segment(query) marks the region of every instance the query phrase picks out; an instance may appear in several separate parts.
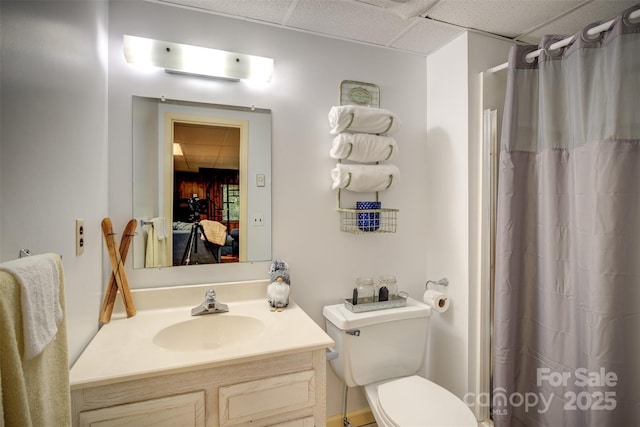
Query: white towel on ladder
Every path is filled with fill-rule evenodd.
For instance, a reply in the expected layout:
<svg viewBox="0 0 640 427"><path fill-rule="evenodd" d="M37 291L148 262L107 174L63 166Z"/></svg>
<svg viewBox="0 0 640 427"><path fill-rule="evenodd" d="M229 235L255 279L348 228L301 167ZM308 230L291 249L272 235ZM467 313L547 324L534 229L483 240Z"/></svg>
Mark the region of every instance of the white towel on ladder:
<svg viewBox="0 0 640 427"><path fill-rule="evenodd" d="M345 164L339 163L331 172L331 176L333 180L332 189L344 189L356 192L375 192L385 190L398 183L400 173L398 167L392 164L367 165Z"/></svg>
<svg viewBox="0 0 640 427"><path fill-rule="evenodd" d="M348 105L343 106L335 106L331 107L328 117L331 128L329 133L336 134L346 131L357 133L383 134L396 132L400 127L400 122L397 116L393 113L385 109Z"/></svg>
<svg viewBox="0 0 640 427"><path fill-rule="evenodd" d="M335 137L329 155L335 159L347 159L355 162L366 163L372 163L381 161L390 160L398 154L398 147L395 139L389 136L385 136L357 133L341 133Z"/></svg>

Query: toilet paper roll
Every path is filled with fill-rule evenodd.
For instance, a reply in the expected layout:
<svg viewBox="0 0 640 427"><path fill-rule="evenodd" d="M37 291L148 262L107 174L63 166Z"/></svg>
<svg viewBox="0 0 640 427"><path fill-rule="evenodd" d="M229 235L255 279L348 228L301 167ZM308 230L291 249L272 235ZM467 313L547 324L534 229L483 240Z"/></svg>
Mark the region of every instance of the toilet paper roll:
<svg viewBox="0 0 640 427"><path fill-rule="evenodd" d="M450 305L450 301L445 294L438 292L434 290L427 290L424 294L423 301L437 311L441 313L447 311Z"/></svg>

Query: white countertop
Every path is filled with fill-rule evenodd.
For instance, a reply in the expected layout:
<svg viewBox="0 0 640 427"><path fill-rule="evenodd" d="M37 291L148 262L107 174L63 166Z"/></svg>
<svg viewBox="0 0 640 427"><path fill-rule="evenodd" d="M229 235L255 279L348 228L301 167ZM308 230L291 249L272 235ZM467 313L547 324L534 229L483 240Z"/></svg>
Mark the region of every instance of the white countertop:
<svg viewBox="0 0 640 427"><path fill-rule="evenodd" d="M165 374L180 372L253 360L265 357L326 348L335 343L293 300L283 312L272 312L266 300L266 281L227 284L200 285L170 288L147 289L132 292L137 314L129 319L124 316L120 307L116 307L111 322L102 327L72 367L70 373L71 390ZM169 350L153 343L153 338L162 328L196 318L190 314L191 308L203 302L205 289L215 288L219 301L229 306L229 312L203 315L207 316L244 315L254 317L262 321L266 328L256 336L213 349L189 351Z"/></svg>

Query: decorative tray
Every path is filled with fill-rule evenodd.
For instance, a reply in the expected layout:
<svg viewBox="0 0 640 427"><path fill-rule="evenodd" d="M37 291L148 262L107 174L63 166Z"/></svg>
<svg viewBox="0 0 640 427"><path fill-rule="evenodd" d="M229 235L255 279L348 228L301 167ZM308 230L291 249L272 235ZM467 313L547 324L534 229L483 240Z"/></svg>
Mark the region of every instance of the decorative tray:
<svg viewBox="0 0 640 427"><path fill-rule="evenodd" d="M404 307L407 303L407 299L405 296L397 295L391 295L387 301L378 301L378 297L359 299L358 303L354 305L352 298L345 299L345 307L349 310L355 313L365 312L393 308Z"/></svg>

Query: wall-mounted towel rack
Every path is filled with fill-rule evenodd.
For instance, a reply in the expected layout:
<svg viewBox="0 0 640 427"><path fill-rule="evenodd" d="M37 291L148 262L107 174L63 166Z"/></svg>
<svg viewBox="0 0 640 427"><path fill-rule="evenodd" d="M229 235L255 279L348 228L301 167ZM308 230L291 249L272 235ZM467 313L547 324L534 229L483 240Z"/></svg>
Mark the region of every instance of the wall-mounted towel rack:
<svg viewBox="0 0 640 427"><path fill-rule="evenodd" d="M334 151L330 155L338 160L338 165L332 170L333 188L338 190L337 199L337 210L340 216L340 230L356 234L396 232L398 209L380 208L378 191L388 190L394 182L394 176L399 174L396 166L389 164L380 165L379 161L389 160L394 154L395 140L387 136L386 132L395 132L400 125L400 120L396 121L394 112L380 109L380 90L377 85L353 80L343 80L340 84L340 107L332 107L329 113L330 133L339 135L334 141ZM343 208L341 204L341 193L342 189L354 192L375 192L375 203L357 203L358 207L374 206L378 209L365 209ZM358 142L359 146L367 145L367 149L350 159L354 149L354 144L346 141ZM377 135L373 141L360 139L362 135ZM388 141L384 138L391 139L388 154L383 158ZM351 166L355 163L365 163L373 166ZM349 160L352 164L341 165L342 159ZM376 151L372 153L370 144L376 144ZM389 173L388 182L385 187L385 173ZM375 172L368 168L375 167Z"/></svg>
<svg viewBox="0 0 640 427"><path fill-rule="evenodd" d="M19 258L27 257L32 255L30 250L28 249L20 249L19 252Z"/></svg>
<svg viewBox="0 0 640 427"><path fill-rule="evenodd" d="M19 258L28 257L33 255L30 249L24 248L23 249L19 249ZM60 258L61 259L62 259L62 255L61 254L57 254Z"/></svg>

